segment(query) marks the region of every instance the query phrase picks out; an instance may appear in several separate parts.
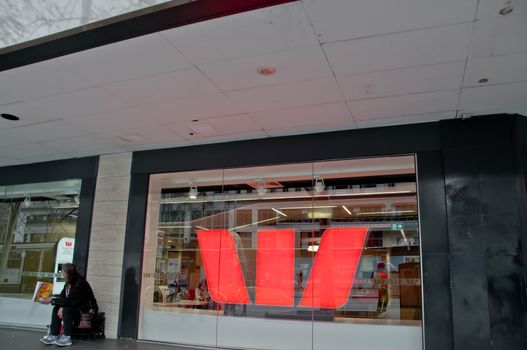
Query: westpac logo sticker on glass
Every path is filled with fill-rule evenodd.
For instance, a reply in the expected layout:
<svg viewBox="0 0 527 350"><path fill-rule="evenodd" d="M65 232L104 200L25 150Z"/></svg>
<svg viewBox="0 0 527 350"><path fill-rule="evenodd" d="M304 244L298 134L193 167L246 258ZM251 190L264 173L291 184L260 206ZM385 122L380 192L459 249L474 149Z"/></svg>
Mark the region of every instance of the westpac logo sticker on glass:
<svg viewBox="0 0 527 350"><path fill-rule="evenodd" d="M323 233L308 280L298 307L335 309L343 306L347 302L361 256L367 233L367 227L355 227L353 228L329 228ZM261 305L294 307L295 255L295 229L276 229L274 230L259 230L256 263L255 304ZM211 298L217 303L251 304L233 237L227 230L198 230L197 234Z"/></svg>

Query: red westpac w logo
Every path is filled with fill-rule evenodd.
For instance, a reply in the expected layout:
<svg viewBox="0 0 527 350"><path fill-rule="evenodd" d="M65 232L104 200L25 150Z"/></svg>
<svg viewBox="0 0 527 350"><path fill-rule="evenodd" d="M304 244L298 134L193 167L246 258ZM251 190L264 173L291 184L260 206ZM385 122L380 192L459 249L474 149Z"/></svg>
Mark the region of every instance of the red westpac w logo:
<svg viewBox="0 0 527 350"><path fill-rule="evenodd" d="M65 245L68 247L71 247L73 243L74 242L68 241L66 243L65 241Z"/></svg>
<svg viewBox="0 0 527 350"><path fill-rule="evenodd" d="M329 228L323 234L314 263L298 307L327 308L339 308L346 303L352 286L367 232L367 227L357 228ZM294 270L295 246L295 233L293 229L258 230L258 246L256 260L256 274L255 301L256 305L294 306L294 292L295 274ZM240 263L232 235L226 230L197 230L198 240L206 274L211 298L218 303L251 304L247 291Z"/></svg>

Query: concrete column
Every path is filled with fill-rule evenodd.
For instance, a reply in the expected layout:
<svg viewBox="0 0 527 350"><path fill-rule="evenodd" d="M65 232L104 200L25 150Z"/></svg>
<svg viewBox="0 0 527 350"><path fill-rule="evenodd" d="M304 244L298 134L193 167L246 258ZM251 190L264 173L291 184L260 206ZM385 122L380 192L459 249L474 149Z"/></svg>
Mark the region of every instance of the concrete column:
<svg viewBox="0 0 527 350"><path fill-rule="evenodd" d="M117 333L123 253L130 183L130 176L132 153L124 153L122 154L109 155L100 157L94 204L88 265L87 272L87 278L93 289L101 312L106 312L106 338L117 338Z"/></svg>

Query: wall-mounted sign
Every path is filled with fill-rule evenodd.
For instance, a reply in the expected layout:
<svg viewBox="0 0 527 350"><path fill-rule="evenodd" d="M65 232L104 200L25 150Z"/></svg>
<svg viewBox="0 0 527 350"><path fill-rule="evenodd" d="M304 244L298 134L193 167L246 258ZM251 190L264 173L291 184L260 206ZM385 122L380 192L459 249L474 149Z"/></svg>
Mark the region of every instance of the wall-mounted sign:
<svg viewBox="0 0 527 350"><path fill-rule="evenodd" d="M56 258L54 272L57 275L54 277L53 288L53 294L59 294L62 290L65 284L64 278L56 276L62 271L62 264L69 263L73 263L73 255L74 251L75 239L73 238L65 237L58 241L57 247Z"/></svg>

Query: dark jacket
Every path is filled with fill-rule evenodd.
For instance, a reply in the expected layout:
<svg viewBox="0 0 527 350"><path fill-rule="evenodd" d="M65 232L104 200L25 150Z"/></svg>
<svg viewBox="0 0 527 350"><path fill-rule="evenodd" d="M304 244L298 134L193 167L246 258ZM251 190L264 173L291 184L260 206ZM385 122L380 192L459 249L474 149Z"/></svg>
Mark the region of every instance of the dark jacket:
<svg viewBox="0 0 527 350"><path fill-rule="evenodd" d="M97 313L98 309L97 303L95 298L91 287L87 281L80 275L75 281L71 281L71 288L69 292L68 296L66 296L66 289L68 284L65 285L58 298L55 298L52 303L54 305L72 307L79 307L81 312L88 312L92 309L94 313Z"/></svg>

